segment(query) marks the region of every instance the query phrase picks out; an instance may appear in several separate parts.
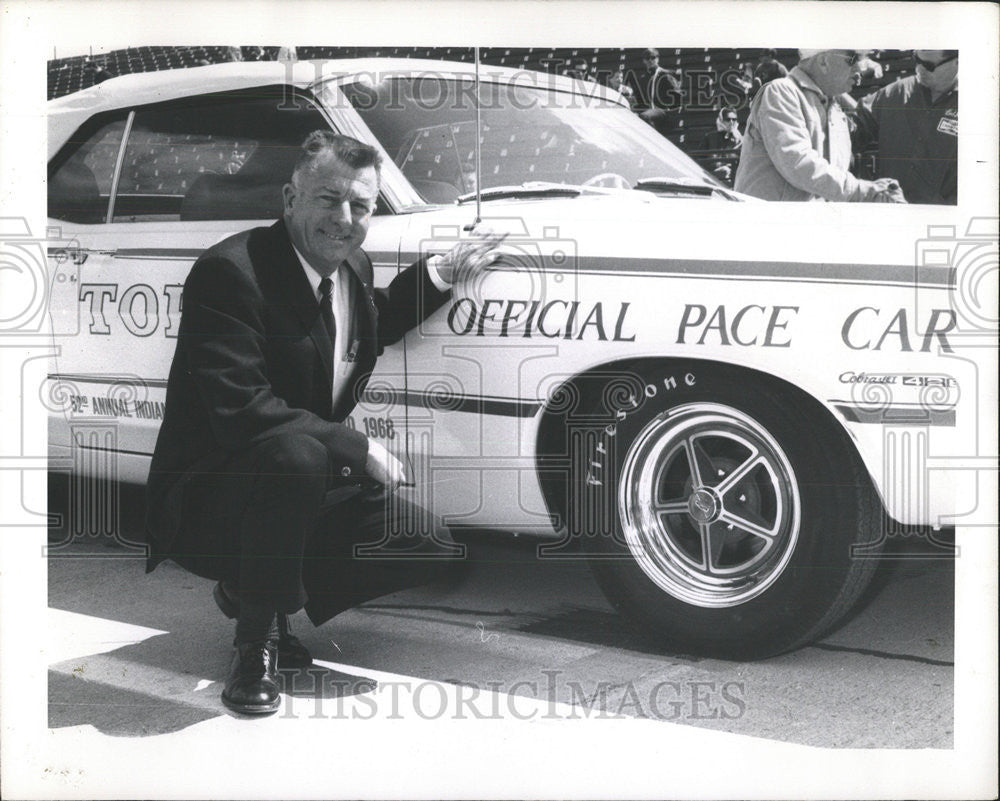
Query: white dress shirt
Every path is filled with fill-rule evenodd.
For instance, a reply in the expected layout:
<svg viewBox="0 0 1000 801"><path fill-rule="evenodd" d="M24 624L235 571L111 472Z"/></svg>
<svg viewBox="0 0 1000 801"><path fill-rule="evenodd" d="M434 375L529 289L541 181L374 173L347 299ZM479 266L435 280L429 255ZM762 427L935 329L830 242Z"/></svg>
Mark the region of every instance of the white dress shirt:
<svg viewBox="0 0 1000 801"><path fill-rule="evenodd" d="M349 376L355 365L346 359L350 345L349 338L350 326L349 322L353 289L352 282L346 279L345 270L351 269L342 265L340 269L336 270L330 277L332 283L331 294L332 311L336 329L334 344L334 356L332 390L332 404L336 405ZM319 288L322 278L293 244L293 248L303 268L304 273L319 303L322 297Z"/></svg>
<svg viewBox="0 0 1000 801"><path fill-rule="evenodd" d="M331 293L332 311L336 328L334 344L334 357L332 389L332 402L335 407L344 389L348 384L347 380L355 366L355 362L347 360L349 346L350 316L355 289L353 283L346 278L346 262L330 276L332 284ZM294 244L292 246L318 302L322 299L319 287L322 277L308 262ZM442 292L448 291L450 285L443 281L438 272L437 266L441 256L434 256L427 260L428 274L433 284Z"/></svg>

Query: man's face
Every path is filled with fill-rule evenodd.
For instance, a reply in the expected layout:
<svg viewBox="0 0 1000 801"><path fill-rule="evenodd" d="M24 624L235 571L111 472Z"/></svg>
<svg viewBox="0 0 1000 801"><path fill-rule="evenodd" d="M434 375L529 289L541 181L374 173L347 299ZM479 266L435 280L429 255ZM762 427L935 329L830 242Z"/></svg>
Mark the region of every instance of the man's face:
<svg viewBox="0 0 1000 801"><path fill-rule="evenodd" d="M917 82L934 92L944 92L950 89L956 83L958 68L958 57L948 60L952 54L939 50L915 50L914 54L917 60L916 69L916 76ZM934 66L933 70L928 69L928 66ZM926 62L927 66L920 62Z"/></svg>
<svg viewBox="0 0 1000 801"><path fill-rule="evenodd" d="M284 217L292 242L316 271L325 276L333 273L346 258L360 248L367 234L371 215L375 207L378 193L378 176L373 166L356 169L344 163L333 154L327 153L320 156L311 168L300 171L295 180L284 187Z"/></svg>
<svg viewBox="0 0 1000 801"><path fill-rule="evenodd" d="M655 69L658 65L658 56L649 54L643 56L643 62L645 67L647 71L651 71Z"/></svg>
<svg viewBox="0 0 1000 801"><path fill-rule="evenodd" d="M822 72L825 86L819 86L827 96L836 96L848 91L854 86L854 77L858 70L857 64L858 56L855 51L843 50L832 50L824 52L821 57L825 63L825 68Z"/></svg>

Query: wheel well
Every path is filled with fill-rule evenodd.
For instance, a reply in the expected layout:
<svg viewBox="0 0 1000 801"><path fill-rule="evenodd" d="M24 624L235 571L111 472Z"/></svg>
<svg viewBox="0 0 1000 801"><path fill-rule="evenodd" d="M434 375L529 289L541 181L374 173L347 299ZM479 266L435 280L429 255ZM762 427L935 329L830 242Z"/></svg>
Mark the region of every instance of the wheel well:
<svg viewBox="0 0 1000 801"><path fill-rule="evenodd" d="M570 455L569 440L575 422L585 423L595 419L594 409L603 392L606 398L609 379L618 381L622 390L630 384L641 387L650 368L660 369L674 365L680 368L704 371L723 371L749 384L762 383L797 400L804 412L818 425L822 425L857 463L863 475L869 474L851 436L834 414L813 396L788 381L762 371L715 361L684 358L642 358L615 361L593 367L566 380L549 395L539 423L536 441L536 466L542 493L549 511L560 515L560 520L564 522L570 474L573 468ZM683 373L678 373L678 380L683 380Z"/></svg>

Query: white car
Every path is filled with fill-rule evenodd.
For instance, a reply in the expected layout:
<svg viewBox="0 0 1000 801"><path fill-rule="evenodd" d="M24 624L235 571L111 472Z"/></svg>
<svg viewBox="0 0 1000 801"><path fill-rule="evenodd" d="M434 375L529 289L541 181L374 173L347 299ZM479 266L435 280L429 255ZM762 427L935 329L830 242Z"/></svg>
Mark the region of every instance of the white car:
<svg viewBox="0 0 1000 801"><path fill-rule="evenodd" d="M200 252L231 233L276 220L299 144L311 130L327 127L374 144L385 154L380 202L366 243L380 286L423 253L445 250L476 218L478 185L484 223L509 234L503 259L474 284L459 283L449 304L385 354L349 422L407 459L416 485L403 490L455 526L485 527L538 536L541 557L589 559L608 598L671 648L745 658L779 653L817 638L843 617L868 584L884 541L896 523L934 530L952 525L973 507L979 473L959 468L976 450L995 418L982 404L993 352L956 278L955 263L920 264L920 252L959 253L963 244L995 246L995 232L926 241L925 228L886 206L870 224L857 207L746 203L631 113L621 95L595 84L531 72L484 67L478 88L469 64L375 59L296 63L239 63L120 77L49 103L49 217L61 241L49 241L51 326L59 348L50 371L50 459L80 475L143 483L162 415L186 275Z"/></svg>

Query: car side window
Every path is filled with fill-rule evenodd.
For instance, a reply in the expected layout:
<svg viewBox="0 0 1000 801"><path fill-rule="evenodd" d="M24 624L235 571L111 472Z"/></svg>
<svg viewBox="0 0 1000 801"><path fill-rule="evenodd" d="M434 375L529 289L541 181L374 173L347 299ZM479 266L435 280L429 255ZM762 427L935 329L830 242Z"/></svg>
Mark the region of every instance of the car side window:
<svg viewBox="0 0 1000 801"><path fill-rule="evenodd" d="M330 128L318 110L306 97L298 96L293 104L283 86L277 86L236 93L222 93L136 109L125 150L114 203L113 222L200 220L264 220L280 218L283 210L282 187L289 180L303 140L313 130Z"/></svg>
<svg viewBox="0 0 1000 801"><path fill-rule="evenodd" d="M51 162L48 177L48 216L53 219L79 223L103 223L106 218L116 162L125 128L126 112L119 112L111 115L100 115L90 120L75 133L64 148Z"/></svg>

